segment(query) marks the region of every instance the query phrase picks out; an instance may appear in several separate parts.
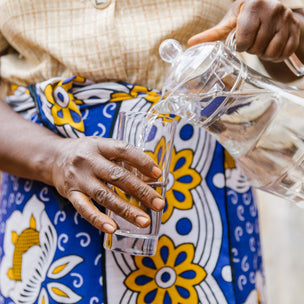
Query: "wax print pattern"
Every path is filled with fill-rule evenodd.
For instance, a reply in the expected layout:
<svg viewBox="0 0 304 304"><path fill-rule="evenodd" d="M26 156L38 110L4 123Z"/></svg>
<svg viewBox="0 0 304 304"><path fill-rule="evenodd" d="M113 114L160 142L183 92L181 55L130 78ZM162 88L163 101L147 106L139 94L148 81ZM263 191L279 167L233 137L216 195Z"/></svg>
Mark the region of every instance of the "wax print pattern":
<svg viewBox="0 0 304 304"><path fill-rule="evenodd" d="M188 121L179 119L175 140L166 197L166 202L157 252L152 258L119 254L104 250L102 246L103 235L79 216L70 204L60 199L52 187L40 183L3 174L2 197L0 212L1 223L0 232L0 304L59 303L209 303L263 303L263 277L259 238L257 211L252 193L245 178L233 160L215 140L201 128L193 127ZM78 76L67 79L54 79L26 88L12 86L12 95L6 101L24 117L45 126L64 137L98 136L111 137L120 111L147 111L160 97L159 92L142 87L123 83L94 83Z"/></svg>

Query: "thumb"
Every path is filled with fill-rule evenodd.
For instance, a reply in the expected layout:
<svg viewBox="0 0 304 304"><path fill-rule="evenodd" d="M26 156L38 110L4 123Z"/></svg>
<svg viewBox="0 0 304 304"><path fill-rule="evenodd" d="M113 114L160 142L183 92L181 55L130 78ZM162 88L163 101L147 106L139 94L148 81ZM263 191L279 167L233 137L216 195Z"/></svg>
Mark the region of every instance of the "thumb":
<svg viewBox="0 0 304 304"><path fill-rule="evenodd" d="M244 0L235 0L228 11L221 21L217 25L192 37L188 41L188 45L191 46L199 43L217 41L226 39L230 32L236 27L237 23L237 19L240 12L244 3Z"/></svg>
<svg viewBox="0 0 304 304"><path fill-rule="evenodd" d="M236 17L231 15L228 19L224 17L220 23L213 27L207 30L195 35L188 40L188 45L191 46L201 43L206 42L211 42L220 40L224 40L229 34L236 26Z"/></svg>

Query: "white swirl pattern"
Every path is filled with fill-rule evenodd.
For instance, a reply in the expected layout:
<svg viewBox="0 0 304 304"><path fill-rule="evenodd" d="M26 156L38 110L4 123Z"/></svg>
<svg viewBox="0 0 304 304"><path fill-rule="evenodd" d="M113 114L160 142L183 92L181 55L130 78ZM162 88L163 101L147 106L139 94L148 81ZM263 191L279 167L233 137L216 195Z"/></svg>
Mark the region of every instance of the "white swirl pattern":
<svg viewBox="0 0 304 304"><path fill-rule="evenodd" d="M77 279L78 280L73 280L73 286L76 288L78 288L82 286L83 284L83 276L78 273L71 273L71 275L70 273L71 277L76 277Z"/></svg>
<svg viewBox="0 0 304 304"><path fill-rule="evenodd" d="M61 210L57 212L54 219L54 224L57 225L58 223L58 221L63 222L64 222L66 218L66 214L65 211Z"/></svg>
<svg viewBox="0 0 304 304"><path fill-rule="evenodd" d="M90 245L91 241L90 235L89 234L84 232L81 232L76 234L76 238L83 238L80 241L80 245L83 247L88 247Z"/></svg>
<svg viewBox="0 0 304 304"><path fill-rule="evenodd" d="M62 245L67 243L69 239L68 235L63 233L64 234L61 234L58 238L58 246L59 250L64 251L65 251L65 247Z"/></svg>

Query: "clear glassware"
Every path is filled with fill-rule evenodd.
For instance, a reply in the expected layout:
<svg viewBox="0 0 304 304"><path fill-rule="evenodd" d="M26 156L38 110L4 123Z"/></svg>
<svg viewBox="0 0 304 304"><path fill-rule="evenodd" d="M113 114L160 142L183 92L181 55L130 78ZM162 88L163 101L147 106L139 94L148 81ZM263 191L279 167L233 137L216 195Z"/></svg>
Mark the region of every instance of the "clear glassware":
<svg viewBox="0 0 304 304"><path fill-rule="evenodd" d="M165 198L167 184L168 184L169 171L175 131L177 121L170 117L148 113L134 112L121 112L119 118L118 125L114 132L115 138L133 145L139 148L150 156L160 168L162 172L162 176L157 180L147 181L143 175L136 169L124 162L121 165L132 172L147 183ZM151 217L151 224L146 228L139 228L121 217L111 210L107 210L107 215L113 219L117 225L117 229L114 234L109 234L105 233L104 242L104 248L121 253L126 253L134 255L151 256L155 254L157 246L159 233L162 217L162 211L158 212L150 209L143 204L133 196L128 195L116 186L111 186L115 193L130 203L145 211Z"/></svg>
<svg viewBox="0 0 304 304"><path fill-rule="evenodd" d="M188 119L197 125L203 127L215 136L218 141L224 146L240 165L253 186L278 195L304 205L304 91L276 82L245 65L235 54L230 46L220 41L196 45L184 51L177 41L171 39L163 42L160 47L160 57L172 65L168 68L163 88L163 95L159 103L154 107L153 111L161 113L172 113Z"/></svg>

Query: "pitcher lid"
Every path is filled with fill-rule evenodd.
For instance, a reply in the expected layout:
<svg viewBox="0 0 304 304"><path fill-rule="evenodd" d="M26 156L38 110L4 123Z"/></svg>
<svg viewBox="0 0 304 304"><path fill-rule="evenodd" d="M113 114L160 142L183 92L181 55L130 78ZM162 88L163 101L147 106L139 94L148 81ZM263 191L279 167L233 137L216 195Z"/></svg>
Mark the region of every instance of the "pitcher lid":
<svg viewBox="0 0 304 304"><path fill-rule="evenodd" d="M164 94L174 91L180 86L186 82L204 73L214 61L217 56L218 52L223 44L217 40L217 42L203 43L191 47L183 51L181 44L177 40L171 39L167 39L160 44L159 51L160 57L165 61L171 64L167 69L166 75L162 90L163 90Z"/></svg>

